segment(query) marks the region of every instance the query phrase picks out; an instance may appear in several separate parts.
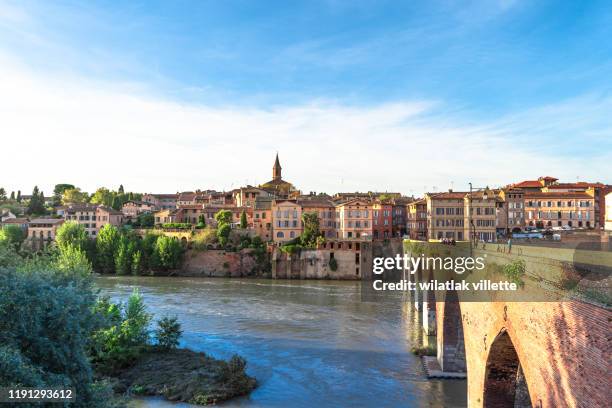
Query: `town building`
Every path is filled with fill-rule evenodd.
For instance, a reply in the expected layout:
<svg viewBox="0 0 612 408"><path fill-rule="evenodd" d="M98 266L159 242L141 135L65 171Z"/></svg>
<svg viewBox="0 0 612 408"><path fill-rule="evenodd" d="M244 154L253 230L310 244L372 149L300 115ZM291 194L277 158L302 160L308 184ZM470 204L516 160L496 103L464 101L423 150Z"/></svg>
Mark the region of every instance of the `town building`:
<svg viewBox="0 0 612 408"><path fill-rule="evenodd" d="M605 197L605 204L606 202L605 211L605 219L604 226L606 231L612 231L612 191L608 191Z"/></svg>
<svg viewBox="0 0 612 408"><path fill-rule="evenodd" d="M55 240L58 228L64 223L64 219L58 218L36 218L29 221L28 225L28 229L27 238L31 240L47 241L49 242Z"/></svg>
<svg viewBox="0 0 612 408"><path fill-rule="evenodd" d="M272 226L273 240L276 243L282 243L296 238L300 236L303 230L302 221L302 206L295 200L272 200L271 210L273 219L273 228Z"/></svg>
<svg viewBox="0 0 612 408"><path fill-rule="evenodd" d="M581 227L590 228L594 226L595 219L594 206L594 197L584 192L559 192L551 191L547 192L539 191L530 191L524 193L525 209L525 218L527 226L534 226L538 228L553 227Z"/></svg>
<svg viewBox="0 0 612 408"><path fill-rule="evenodd" d="M424 199L420 199L407 204L407 222L408 234L411 240L428 240L427 227L428 218L427 215L427 201Z"/></svg>
<svg viewBox="0 0 612 408"><path fill-rule="evenodd" d="M154 212L154 219L155 225L158 225L177 222L177 214L178 210L175 208L167 208Z"/></svg>
<svg viewBox="0 0 612 408"><path fill-rule="evenodd" d="M336 205L338 233L338 239L353 239L357 238L366 239L372 239L373 234L372 217L372 201L364 199L357 198Z"/></svg>
<svg viewBox="0 0 612 408"><path fill-rule="evenodd" d="M242 187L237 189L232 192L233 200L236 206L241 207L254 207L257 198L262 197L273 198L274 195L263 189L256 187L250 186Z"/></svg>
<svg viewBox="0 0 612 408"><path fill-rule="evenodd" d="M264 242L268 242L272 240L272 224L273 220L271 206L272 208L272 198L257 196L255 200L253 210L253 225L254 233L261 238Z"/></svg>
<svg viewBox="0 0 612 408"><path fill-rule="evenodd" d="M317 214L319 221L319 229L323 237L327 239L337 238L338 234L336 227L336 209L334 203L327 198L314 195L312 196L303 196L303 198L297 200L297 202L301 207L303 213L309 212Z"/></svg>
<svg viewBox="0 0 612 408"><path fill-rule="evenodd" d="M426 193L425 196L427 216L427 235L429 240L452 239L459 241L469 239L469 232L466 236L466 217L465 208L466 204L465 199L469 193L465 192L454 192L450 189L449 192L437 193Z"/></svg>
<svg viewBox="0 0 612 408"><path fill-rule="evenodd" d="M151 194L147 193L142 195L142 201L149 204L153 206L153 210L160 210L167 209L176 208L177 202L178 194Z"/></svg>
<svg viewBox="0 0 612 408"><path fill-rule="evenodd" d="M506 234L509 232L520 232L525 225L525 216L524 195L525 193L522 189L513 187L508 187L499 191L499 196L504 204L504 211L498 211L497 218L499 226L503 226L507 229Z"/></svg>
<svg viewBox="0 0 612 408"><path fill-rule="evenodd" d="M140 214L153 211L154 207L152 204L143 201L129 200L123 204L121 211L124 216L128 218L136 218Z"/></svg>
<svg viewBox="0 0 612 408"><path fill-rule="evenodd" d="M88 236L95 238L102 227L107 224L118 226L122 225L123 221L123 213L108 207L102 205L82 204L71 204L62 208L57 214L63 216L64 220L78 223L83 226Z"/></svg>
<svg viewBox="0 0 612 408"><path fill-rule="evenodd" d="M393 237L393 205L389 202L384 202L377 200L372 203L372 236L373 240L386 239Z"/></svg>
<svg viewBox="0 0 612 408"><path fill-rule="evenodd" d="M6 218L2 220L1 225L2 227L10 225L15 225L21 228L24 233L27 234L28 227L29 223L29 219L22 217L15 217L11 218Z"/></svg>
<svg viewBox="0 0 612 408"><path fill-rule="evenodd" d="M407 204L415 200L414 198L402 197L392 198L392 237L403 237L407 235L407 228L408 220L407 213L408 209Z"/></svg>
<svg viewBox="0 0 612 408"><path fill-rule="evenodd" d="M494 242L497 238L497 213L498 203L501 202L493 191L486 189L478 192L467 193L464 198L464 226L463 239L469 239L470 236L474 241ZM460 238L455 239L460 240Z"/></svg>

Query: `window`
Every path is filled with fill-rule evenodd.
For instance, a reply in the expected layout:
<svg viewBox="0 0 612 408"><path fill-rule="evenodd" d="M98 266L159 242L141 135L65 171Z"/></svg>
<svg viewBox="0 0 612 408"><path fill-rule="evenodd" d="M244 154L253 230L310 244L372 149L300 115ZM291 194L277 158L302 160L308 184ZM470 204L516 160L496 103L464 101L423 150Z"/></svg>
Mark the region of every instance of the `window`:
<svg viewBox="0 0 612 408"><path fill-rule="evenodd" d="M294 231L290 231L290 238L295 238L295 233Z"/></svg>
<svg viewBox="0 0 612 408"><path fill-rule="evenodd" d="M277 238L284 238L284 233L282 232L277 232Z"/></svg>

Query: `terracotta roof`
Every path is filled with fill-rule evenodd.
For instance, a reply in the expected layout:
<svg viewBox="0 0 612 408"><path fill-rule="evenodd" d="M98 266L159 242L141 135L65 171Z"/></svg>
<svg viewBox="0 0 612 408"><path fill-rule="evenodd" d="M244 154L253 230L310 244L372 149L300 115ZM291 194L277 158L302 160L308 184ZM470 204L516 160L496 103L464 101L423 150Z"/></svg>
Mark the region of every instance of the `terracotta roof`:
<svg viewBox="0 0 612 408"><path fill-rule="evenodd" d="M57 224L62 223L65 221L63 219L51 218L38 218L30 221L29 224Z"/></svg>
<svg viewBox="0 0 612 408"><path fill-rule="evenodd" d="M521 181L523 182L513 184L511 187L520 188L538 188L543 187L542 183L540 181L534 180L528 180L526 181Z"/></svg>
<svg viewBox="0 0 612 408"><path fill-rule="evenodd" d="M467 192L444 192L440 193L427 193L431 198L436 199L462 199L468 194L470 193Z"/></svg>
<svg viewBox="0 0 612 408"><path fill-rule="evenodd" d="M297 202L303 207L308 207L312 208L319 207L333 207L335 206L333 202L329 200L325 199L315 198L298 198Z"/></svg>
<svg viewBox="0 0 612 408"><path fill-rule="evenodd" d="M547 186L548 189L559 189L578 188L582 188L586 189L590 187L605 187L605 185L601 183L578 182L574 183L558 183Z"/></svg>
<svg viewBox="0 0 612 408"><path fill-rule="evenodd" d="M4 224L25 224L29 222L30 221L26 218L11 218L3 221L1 222Z"/></svg>
<svg viewBox="0 0 612 408"><path fill-rule="evenodd" d="M193 192L183 192L179 194L178 199L180 201L190 201L194 200L197 194Z"/></svg>
<svg viewBox="0 0 612 408"><path fill-rule="evenodd" d="M112 215L123 215L123 213L110 207L104 206L99 206L98 209L102 211L105 211Z"/></svg>
<svg viewBox="0 0 612 408"><path fill-rule="evenodd" d="M593 197L586 193L582 192L545 192L536 191L532 192L526 192L524 196L526 198L579 198L592 199Z"/></svg>

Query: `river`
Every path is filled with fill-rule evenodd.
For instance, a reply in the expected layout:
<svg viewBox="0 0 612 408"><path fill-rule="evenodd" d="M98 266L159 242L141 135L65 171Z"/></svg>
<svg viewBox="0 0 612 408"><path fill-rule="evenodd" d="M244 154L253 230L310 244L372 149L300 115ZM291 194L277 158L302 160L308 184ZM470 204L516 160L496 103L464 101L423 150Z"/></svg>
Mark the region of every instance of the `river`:
<svg viewBox="0 0 612 408"><path fill-rule="evenodd" d="M259 385L250 395L220 404L225 407L243 406L256 407L384 407L466 407L466 383L462 380L427 380L419 358L410 353L412 342L418 341L420 331L414 321L417 317L402 295L388 292L382 300L375 302L361 302L360 282L322 281L291 281L248 279L152 277L98 277L96 282L102 293L116 300L126 300L134 288L139 288L150 311L158 317L177 315L185 331L180 346L205 352L215 357L229 359L235 352L245 357L248 363L247 372L258 379ZM159 398L148 398L133 402L138 407L187 406L187 404L170 404Z"/></svg>

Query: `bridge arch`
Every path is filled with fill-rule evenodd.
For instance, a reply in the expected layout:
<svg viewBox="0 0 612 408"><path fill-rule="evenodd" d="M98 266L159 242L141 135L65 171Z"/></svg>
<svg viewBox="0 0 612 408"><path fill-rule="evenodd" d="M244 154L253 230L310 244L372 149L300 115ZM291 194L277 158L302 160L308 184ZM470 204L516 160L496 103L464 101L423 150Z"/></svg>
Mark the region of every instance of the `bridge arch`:
<svg viewBox="0 0 612 408"><path fill-rule="evenodd" d="M438 360L443 371L452 372L466 372L466 367L465 344L462 318L460 305L456 291L448 291L445 295L443 306L441 335L438 344Z"/></svg>
<svg viewBox="0 0 612 408"><path fill-rule="evenodd" d="M500 331L491 344L486 364L483 393L483 406L486 408L532 408L531 400L523 369L516 349L507 330L505 328Z"/></svg>

